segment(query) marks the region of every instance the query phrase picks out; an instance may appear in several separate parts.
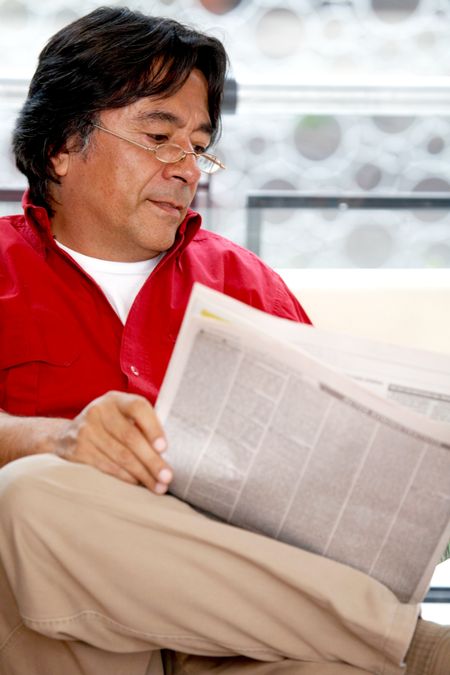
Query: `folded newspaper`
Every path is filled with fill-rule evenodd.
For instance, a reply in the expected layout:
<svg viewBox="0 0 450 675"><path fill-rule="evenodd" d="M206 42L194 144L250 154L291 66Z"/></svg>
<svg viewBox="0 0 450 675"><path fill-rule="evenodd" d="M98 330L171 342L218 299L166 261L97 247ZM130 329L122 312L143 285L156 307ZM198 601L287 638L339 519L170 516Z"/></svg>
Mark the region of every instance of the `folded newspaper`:
<svg viewBox="0 0 450 675"><path fill-rule="evenodd" d="M196 507L224 521L266 535L354 567L384 583L403 602L420 602L426 594L435 566L450 538L450 356L389 345L321 330L266 314L196 283L193 291L156 406L170 444L165 458L175 468L171 492Z"/></svg>

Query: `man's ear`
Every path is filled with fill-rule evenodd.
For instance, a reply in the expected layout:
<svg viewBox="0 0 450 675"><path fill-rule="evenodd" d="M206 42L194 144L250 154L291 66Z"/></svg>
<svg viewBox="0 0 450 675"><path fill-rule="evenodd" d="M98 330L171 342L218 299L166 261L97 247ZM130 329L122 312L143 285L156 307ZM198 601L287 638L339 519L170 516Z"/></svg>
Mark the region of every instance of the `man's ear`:
<svg viewBox="0 0 450 675"><path fill-rule="evenodd" d="M50 158L53 168L55 174L59 177L63 177L67 174L69 166L70 158L70 153L66 147L61 150L55 155Z"/></svg>

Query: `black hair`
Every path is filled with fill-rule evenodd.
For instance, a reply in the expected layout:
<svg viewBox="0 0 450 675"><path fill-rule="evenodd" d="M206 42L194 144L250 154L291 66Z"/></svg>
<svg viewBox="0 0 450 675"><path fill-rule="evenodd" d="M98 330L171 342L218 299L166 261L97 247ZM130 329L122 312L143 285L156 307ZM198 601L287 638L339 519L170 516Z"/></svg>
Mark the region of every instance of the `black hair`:
<svg viewBox="0 0 450 675"><path fill-rule="evenodd" d="M69 137L74 136L80 138L80 149L87 140L100 111L125 106L142 97L168 97L181 88L194 68L202 72L207 81L209 114L213 132L212 141L216 138L220 129L220 113L228 56L219 40L167 18L148 16L125 7L118 8L100 7L63 28L51 38L40 54L37 68L30 85L27 98L17 120L13 136L13 149L18 169L28 178L32 202L45 207L52 214L50 186L59 181L53 170L51 158L64 148Z"/></svg>

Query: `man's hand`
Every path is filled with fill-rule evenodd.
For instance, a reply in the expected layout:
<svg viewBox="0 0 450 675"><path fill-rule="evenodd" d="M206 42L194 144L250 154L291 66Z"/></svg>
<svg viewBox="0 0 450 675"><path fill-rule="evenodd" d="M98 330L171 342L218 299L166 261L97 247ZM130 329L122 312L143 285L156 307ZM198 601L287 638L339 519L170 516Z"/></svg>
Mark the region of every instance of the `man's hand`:
<svg viewBox="0 0 450 675"><path fill-rule="evenodd" d="M162 427L151 404L143 396L115 391L110 391L88 404L79 415L62 427L55 441L55 454L67 460L91 465L104 472L132 484L141 484L157 494L164 494L172 477L172 471L159 454L166 449L166 441Z"/></svg>

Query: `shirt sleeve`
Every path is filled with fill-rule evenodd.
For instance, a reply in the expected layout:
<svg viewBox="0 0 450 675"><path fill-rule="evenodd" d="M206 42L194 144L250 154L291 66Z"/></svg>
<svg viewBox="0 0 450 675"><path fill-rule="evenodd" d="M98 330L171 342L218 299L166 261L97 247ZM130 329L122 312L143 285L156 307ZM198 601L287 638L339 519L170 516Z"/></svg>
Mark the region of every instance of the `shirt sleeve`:
<svg viewBox="0 0 450 675"><path fill-rule="evenodd" d="M274 272L275 275L278 281L278 286L273 309L273 314L281 317L308 324L312 324L311 320L298 300L279 275Z"/></svg>
<svg viewBox="0 0 450 675"><path fill-rule="evenodd" d="M4 398L5 400L5 372L0 366L0 412L5 412L7 411L3 407L5 403Z"/></svg>

